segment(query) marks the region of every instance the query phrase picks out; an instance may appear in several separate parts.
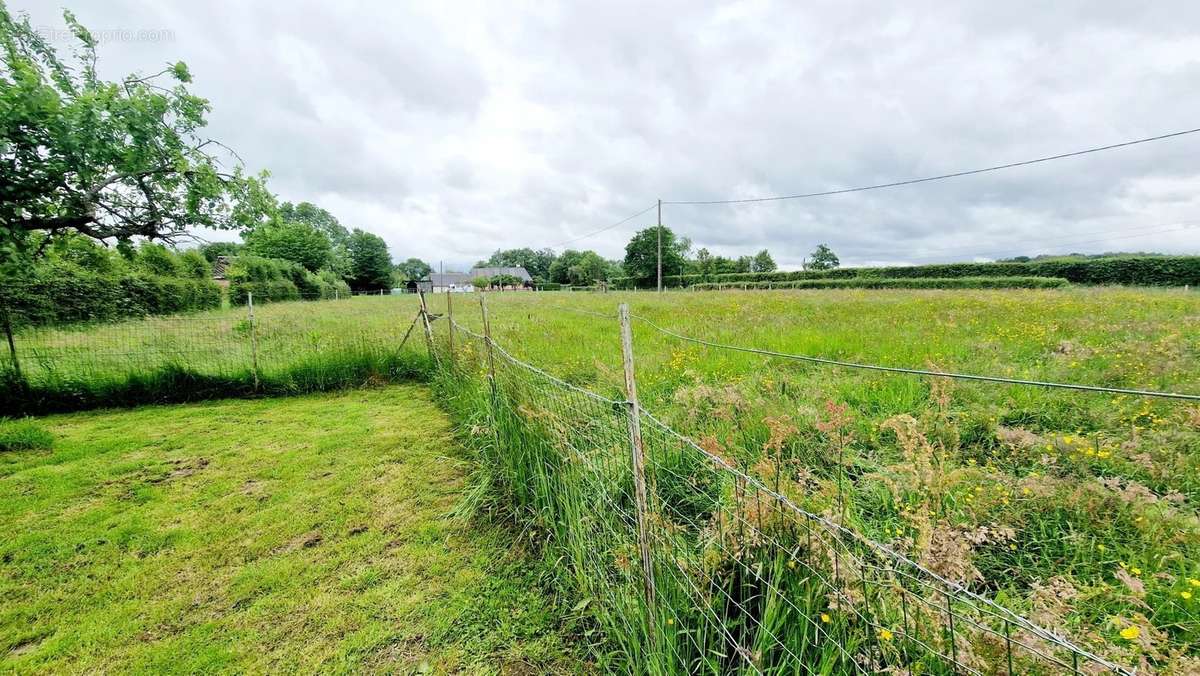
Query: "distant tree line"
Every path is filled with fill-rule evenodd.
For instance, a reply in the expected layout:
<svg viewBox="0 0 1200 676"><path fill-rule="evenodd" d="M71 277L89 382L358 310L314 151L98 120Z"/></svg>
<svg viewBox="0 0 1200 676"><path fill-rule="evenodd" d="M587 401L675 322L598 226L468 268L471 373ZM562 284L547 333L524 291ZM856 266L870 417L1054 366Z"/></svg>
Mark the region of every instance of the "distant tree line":
<svg viewBox="0 0 1200 676"><path fill-rule="evenodd" d="M652 226L636 233L626 246L624 259L606 259L595 251L570 249L557 253L551 249L516 248L496 251L488 258L477 262L474 267L523 267L538 286L553 285L585 286L608 282L621 278L635 278L641 286L656 280L658 272L659 244L659 226ZM733 258L712 254L706 247L694 251L690 238L678 236L670 227L661 226L662 242L662 272L664 277L684 274L765 273L777 270L777 264L768 250L764 249L752 255L744 255ZM808 264L811 269L832 269L839 264L836 255L822 244L813 254ZM411 259L397 268L397 274L410 275L429 272L429 266L416 259ZM424 277L408 276L407 279L419 279Z"/></svg>

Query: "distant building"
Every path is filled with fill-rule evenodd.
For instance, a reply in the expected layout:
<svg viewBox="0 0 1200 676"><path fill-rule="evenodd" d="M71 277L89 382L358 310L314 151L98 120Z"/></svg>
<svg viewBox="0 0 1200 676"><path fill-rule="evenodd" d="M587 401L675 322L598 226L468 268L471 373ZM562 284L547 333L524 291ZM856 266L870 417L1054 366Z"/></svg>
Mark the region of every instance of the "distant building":
<svg viewBox="0 0 1200 676"><path fill-rule="evenodd" d="M471 278L482 277L492 278L503 275L511 276L520 279L523 284L532 284L532 278L525 268L521 267L478 267L473 269L468 273Z"/></svg>
<svg viewBox="0 0 1200 676"><path fill-rule="evenodd" d="M428 279L424 279L422 280L407 280L404 287L396 290L402 293L417 293L419 290L428 293L432 291L432 281Z"/></svg>
<svg viewBox="0 0 1200 676"><path fill-rule="evenodd" d="M466 273L431 273L428 280L414 280L407 283L407 289L414 292L418 289L433 293L456 292L471 292L476 290L473 281L481 277L491 279L501 276L507 276L520 280L520 284L516 285L509 284L503 288L510 290L532 288L532 277L524 267L477 267Z"/></svg>
<svg viewBox="0 0 1200 676"><path fill-rule="evenodd" d="M509 283L504 286L502 290L533 290L533 281L531 276L524 267L475 267L468 273L472 278L483 277L493 279L503 276L511 278ZM519 284L512 284L511 279L519 279Z"/></svg>
<svg viewBox="0 0 1200 676"><path fill-rule="evenodd" d="M430 273L430 288L428 289L434 293L455 292L467 292L474 291L474 286L470 283L475 277L468 273L455 273ZM424 286L420 287L424 290Z"/></svg>

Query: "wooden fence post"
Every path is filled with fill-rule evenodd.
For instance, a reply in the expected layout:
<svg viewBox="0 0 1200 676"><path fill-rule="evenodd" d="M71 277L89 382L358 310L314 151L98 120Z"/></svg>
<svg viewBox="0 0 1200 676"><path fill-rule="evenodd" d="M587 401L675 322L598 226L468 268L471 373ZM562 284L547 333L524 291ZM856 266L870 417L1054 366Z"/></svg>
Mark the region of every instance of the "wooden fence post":
<svg viewBox="0 0 1200 676"><path fill-rule="evenodd" d="M633 359L632 335L628 305L621 302L618 313L621 327L621 334L626 393L629 410L629 428L631 455L631 466L634 480L638 545L642 562L644 588L652 632L656 625L655 586L648 531L648 506L644 451L640 425L640 407L637 396Z"/></svg>
<svg viewBox="0 0 1200 676"><path fill-rule="evenodd" d="M259 389L258 351L252 292L247 291L248 313L248 319L250 332L252 352L252 365L253 381L255 392Z"/></svg>
<svg viewBox="0 0 1200 676"><path fill-rule="evenodd" d="M6 334L14 375L18 383L23 382L23 379L15 343L10 314L8 307L5 305L2 309L3 328Z"/></svg>
<svg viewBox="0 0 1200 676"><path fill-rule="evenodd" d="M428 310L423 290L419 290L420 310L420 316L423 322L426 339L427 347L430 357L435 363L439 363L435 350L431 326L428 315Z"/></svg>
<svg viewBox="0 0 1200 676"><path fill-rule="evenodd" d="M491 384L493 403L494 405L496 391L495 372L495 368L493 350L493 343L490 331L490 323L486 304L485 293L480 291L480 303L484 336L487 348L488 364L488 377Z"/></svg>
<svg viewBox="0 0 1200 676"><path fill-rule="evenodd" d="M500 453L500 431L498 427L497 409L498 403L498 389L496 380L493 341L490 330L490 322L486 305L486 295L482 290L479 294L485 345L487 349L488 367L488 378L490 390L490 399L489 416L492 429L496 452Z"/></svg>

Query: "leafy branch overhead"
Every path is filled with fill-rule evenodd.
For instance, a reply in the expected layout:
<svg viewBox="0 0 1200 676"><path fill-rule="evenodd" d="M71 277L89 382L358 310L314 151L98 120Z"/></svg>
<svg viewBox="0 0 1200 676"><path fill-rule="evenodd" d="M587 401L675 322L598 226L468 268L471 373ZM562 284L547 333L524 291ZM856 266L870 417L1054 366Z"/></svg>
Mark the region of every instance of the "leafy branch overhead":
<svg viewBox="0 0 1200 676"><path fill-rule="evenodd" d="M118 82L103 81L96 74L96 38L67 11L63 14L79 45L69 66L31 26L27 16L13 17L0 2L0 46L4 51L0 70L0 255L13 253L33 241L32 233L41 232L57 235L75 231L96 239L128 240L135 237L172 242L186 237L189 227L233 229L257 226L276 212L275 200L265 187L266 174L248 175L236 153L202 133L210 103L188 91L191 75L182 61L151 75L131 75Z"/></svg>

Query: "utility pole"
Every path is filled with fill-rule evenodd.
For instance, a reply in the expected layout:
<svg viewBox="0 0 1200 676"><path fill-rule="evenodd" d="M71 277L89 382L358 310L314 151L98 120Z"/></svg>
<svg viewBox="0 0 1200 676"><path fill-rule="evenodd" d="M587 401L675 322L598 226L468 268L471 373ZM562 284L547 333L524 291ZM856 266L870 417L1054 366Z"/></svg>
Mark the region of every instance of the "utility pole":
<svg viewBox="0 0 1200 676"><path fill-rule="evenodd" d="M661 214L662 200L658 198L657 222L658 220L657 233L657 289L660 294L663 290L662 265L662 221Z"/></svg>

